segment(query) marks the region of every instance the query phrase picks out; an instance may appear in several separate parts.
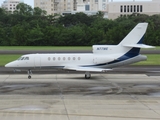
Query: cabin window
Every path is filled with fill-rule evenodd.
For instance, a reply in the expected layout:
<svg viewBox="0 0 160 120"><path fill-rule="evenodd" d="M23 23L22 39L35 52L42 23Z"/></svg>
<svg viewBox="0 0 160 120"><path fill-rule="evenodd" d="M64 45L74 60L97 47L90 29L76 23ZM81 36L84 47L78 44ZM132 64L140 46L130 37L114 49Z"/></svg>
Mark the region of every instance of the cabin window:
<svg viewBox="0 0 160 120"><path fill-rule="evenodd" d="M79 60L82 58L78 57L78 61Z"/></svg>
<svg viewBox="0 0 160 120"><path fill-rule="evenodd" d="M49 62L51 58L49 56L48 58Z"/></svg>
<svg viewBox="0 0 160 120"><path fill-rule="evenodd" d="M68 60L70 60L70 57L68 57Z"/></svg>
<svg viewBox="0 0 160 120"><path fill-rule="evenodd" d="M65 60L65 57L63 57L63 60Z"/></svg>
<svg viewBox="0 0 160 120"><path fill-rule="evenodd" d="M53 58L54 62L56 59L54 56Z"/></svg>
<svg viewBox="0 0 160 120"><path fill-rule="evenodd" d="M59 60L62 58L58 57L58 61Z"/></svg>
<svg viewBox="0 0 160 120"><path fill-rule="evenodd" d="M75 60L75 57L73 57L73 60Z"/></svg>

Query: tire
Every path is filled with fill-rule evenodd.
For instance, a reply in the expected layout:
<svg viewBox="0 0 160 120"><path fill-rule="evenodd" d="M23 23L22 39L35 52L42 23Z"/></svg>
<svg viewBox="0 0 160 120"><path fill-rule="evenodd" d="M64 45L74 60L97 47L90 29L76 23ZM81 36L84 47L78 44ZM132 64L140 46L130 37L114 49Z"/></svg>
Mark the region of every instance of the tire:
<svg viewBox="0 0 160 120"><path fill-rule="evenodd" d="M31 76L29 74L28 79L31 79Z"/></svg>

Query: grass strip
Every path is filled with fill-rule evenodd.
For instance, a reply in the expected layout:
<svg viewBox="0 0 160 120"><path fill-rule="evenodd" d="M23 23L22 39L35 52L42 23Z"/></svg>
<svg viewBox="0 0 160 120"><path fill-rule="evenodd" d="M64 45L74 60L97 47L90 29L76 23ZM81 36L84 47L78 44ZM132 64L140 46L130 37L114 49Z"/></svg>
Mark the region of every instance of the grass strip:
<svg viewBox="0 0 160 120"><path fill-rule="evenodd" d="M90 46L0 46L0 50L4 50L2 51L9 50L54 50L52 51L57 50L92 50L92 47Z"/></svg>
<svg viewBox="0 0 160 120"><path fill-rule="evenodd" d="M8 63L19 58L21 55L14 54L12 55L0 55L0 66L3 66Z"/></svg>
<svg viewBox="0 0 160 120"><path fill-rule="evenodd" d="M139 62L132 64L135 65L160 65L160 54L147 54L146 57L147 55L147 59L148 60Z"/></svg>

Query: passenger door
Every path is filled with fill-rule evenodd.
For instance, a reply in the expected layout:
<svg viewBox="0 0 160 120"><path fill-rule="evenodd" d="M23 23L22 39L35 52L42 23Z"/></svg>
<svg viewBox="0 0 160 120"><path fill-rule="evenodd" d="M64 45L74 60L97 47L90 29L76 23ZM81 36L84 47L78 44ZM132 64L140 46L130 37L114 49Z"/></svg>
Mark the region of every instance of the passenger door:
<svg viewBox="0 0 160 120"><path fill-rule="evenodd" d="M35 65L35 68L41 68L41 58L39 57L35 57L34 61Z"/></svg>

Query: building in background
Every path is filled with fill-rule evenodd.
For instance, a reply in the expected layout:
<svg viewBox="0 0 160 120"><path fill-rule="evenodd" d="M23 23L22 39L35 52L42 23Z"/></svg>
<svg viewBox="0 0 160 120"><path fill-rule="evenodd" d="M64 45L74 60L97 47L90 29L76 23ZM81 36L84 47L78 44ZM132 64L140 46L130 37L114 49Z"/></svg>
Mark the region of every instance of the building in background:
<svg viewBox="0 0 160 120"><path fill-rule="evenodd" d="M2 5L2 8L6 9L7 11L11 11L12 12L16 10L16 6L20 3L24 1L22 0L5 0Z"/></svg>
<svg viewBox="0 0 160 120"><path fill-rule="evenodd" d="M115 19L120 16L123 15L129 15L135 13L145 14L149 15L160 14L160 0L144 1L134 1L136 0L125 2L115 2L112 0L112 1L108 3L108 10L107 8L108 18L111 19Z"/></svg>
<svg viewBox="0 0 160 120"><path fill-rule="evenodd" d="M148 14L146 15L160 14L160 0L144 1L136 1L136 0L125 2L127 1L116 2L118 1L110 0L111 1L107 0L34 0L34 7L39 7L44 10L47 11L47 14L51 14L54 15L55 13L64 15L67 14L74 14L78 12L83 12L89 15L93 15L100 11L104 12L105 16L106 17L110 19L115 19L120 16L123 15L129 15L135 13Z"/></svg>
<svg viewBox="0 0 160 120"><path fill-rule="evenodd" d="M40 7L42 9L47 11L47 14L52 14L52 15L56 13L59 14L73 14L77 12L83 12L87 14L95 14L95 12L102 11L104 11L105 13L107 6L108 0L34 0L34 7Z"/></svg>

